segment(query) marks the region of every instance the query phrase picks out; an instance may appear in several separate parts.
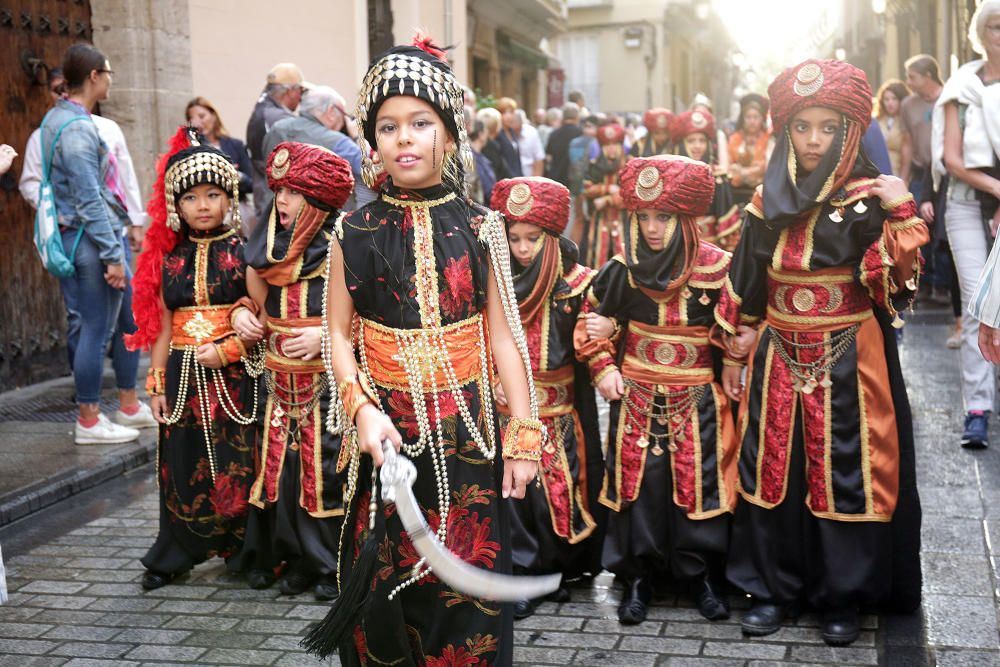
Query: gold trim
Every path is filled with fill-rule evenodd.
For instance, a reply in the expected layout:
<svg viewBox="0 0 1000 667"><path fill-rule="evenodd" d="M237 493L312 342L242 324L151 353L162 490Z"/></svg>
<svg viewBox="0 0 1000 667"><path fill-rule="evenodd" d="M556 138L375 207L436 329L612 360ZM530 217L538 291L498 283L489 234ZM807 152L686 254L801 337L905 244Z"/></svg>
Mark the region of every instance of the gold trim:
<svg viewBox="0 0 1000 667"><path fill-rule="evenodd" d="M866 400L864 394L864 388L861 371L857 367L856 374L858 393L858 404L860 419L860 438L863 485L865 500L866 514L870 515L875 514L872 487L872 476L870 456L870 433L868 424Z"/></svg>
<svg viewBox="0 0 1000 667"><path fill-rule="evenodd" d="M784 283L803 284L824 284L833 282L838 283L849 283L854 281L853 273L853 269L846 267L842 269L843 273L832 273L820 275L816 275L809 273L801 274L786 271L769 267L767 272L769 277L778 282Z"/></svg>
<svg viewBox="0 0 1000 667"><path fill-rule="evenodd" d="M432 200L403 200L395 198L382 192L381 198L388 203L400 207L407 207L427 209L439 205L446 203L456 198L456 194L450 191L448 194L440 198Z"/></svg>

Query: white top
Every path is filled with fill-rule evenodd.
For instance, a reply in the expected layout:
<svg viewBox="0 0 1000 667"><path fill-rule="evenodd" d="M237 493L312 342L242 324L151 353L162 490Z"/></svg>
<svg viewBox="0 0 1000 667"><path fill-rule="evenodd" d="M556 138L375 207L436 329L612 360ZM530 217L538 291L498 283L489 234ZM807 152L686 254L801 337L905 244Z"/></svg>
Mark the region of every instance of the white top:
<svg viewBox="0 0 1000 667"><path fill-rule="evenodd" d="M988 168L993 166L997 155L1000 155L1000 84L985 86L977 73L984 66L985 60L976 60L962 65L945 84L942 92L934 106L932 122L932 172L935 188L939 186L940 180L947 172L943 163L944 145L945 105L952 102L967 106L965 113L965 123L962 134L963 160L965 168Z"/></svg>
<svg viewBox="0 0 1000 667"><path fill-rule="evenodd" d="M521 163L523 176L530 176L534 175L534 165L536 161L544 161L547 157L537 129L524 122L517 140Z"/></svg>
<svg viewBox="0 0 1000 667"><path fill-rule="evenodd" d="M122 130L116 122L110 119L96 115L92 115L98 134L116 158L120 177L126 200L127 211L132 226L145 226L146 214L132 160ZM35 129L30 136L25 147L21 177L19 183L19 189L22 196L33 208L37 207L42 171L42 161L39 129Z"/></svg>

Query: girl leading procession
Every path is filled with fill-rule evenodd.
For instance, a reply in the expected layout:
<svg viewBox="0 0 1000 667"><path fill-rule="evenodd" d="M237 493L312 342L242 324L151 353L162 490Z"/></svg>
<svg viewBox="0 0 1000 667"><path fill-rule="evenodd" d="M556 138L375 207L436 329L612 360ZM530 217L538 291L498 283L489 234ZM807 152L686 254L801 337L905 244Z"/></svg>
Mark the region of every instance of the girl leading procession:
<svg viewBox="0 0 1000 667"><path fill-rule="evenodd" d="M252 507L242 560L246 563L248 583L254 588L266 588L274 582L273 571L283 563L287 566L278 587L283 595L298 595L311 587L317 600L331 600L337 596L337 553L343 513L340 479L335 471L341 438L325 432L325 418L329 409L329 386L321 355L322 309L326 286L327 253L336 218L352 192L354 182L349 163L324 147L290 142L278 144L266 162L267 185L275 194L269 217L256 227L247 245L248 283L252 298L241 299L231 314L236 330L253 336L265 332L265 383L267 394L258 467L249 500Z"/></svg>
<svg viewBox="0 0 1000 667"><path fill-rule="evenodd" d="M247 295L243 242L239 235L238 172L222 152L199 144L193 131L182 127L171 141L171 149L157 164L159 176L149 208L152 220L134 282L134 311L139 330L127 339L130 346L152 348L146 389L154 416L160 424L157 448L157 479L160 492L160 529L156 541L141 561L147 569L142 580L142 588L153 589L164 586L199 563L218 555L227 559L240 549L244 541L248 494L253 475L253 453L258 441L257 406L260 359L249 337L241 339L231 327L228 316L230 306Z"/></svg>
<svg viewBox="0 0 1000 667"><path fill-rule="evenodd" d="M617 123L608 123L597 128L597 138L601 152L591 161L583 189L583 196L589 203L587 207L589 216L580 248L583 264L592 268L599 268L613 256L623 252L622 231L622 202L618 180L619 169L625 164L624 147L625 129Z"/></svg>
<svg viewBox="0 0 1000 667"><path fill-rule="evenodd" d="M629 215L625 230L625 254L617 255L601 269L588 294L588 311L620 321L625 328L608 338L596 335L588 317L579 321L575 338L578 357L586 361L600 393L611 402L607 468L600 502L611 509L602 564L626 583L627 591L618 610L619 621L628 625L645 621L654 578L668 570L675 578L690 582L701 614L711 620L728 618L729 610L722 592L730 519L736 500L736 441L729 402L717 380L717 371L725 355L709 341L714 310L729 267L729 254L699 238L695 219L708 211L716 185L710 166L684 157L633 158L621 172L622 197Z"/></svg>
<svg viewBox="0 0 1000 667"><path fill-rule="evenodd" d="M325 353L340 402L335 417L344 433L341 461L347 470L346 517L340 564L341 604L359 585L368 598L345 633L327 634L332 625L323 623L306 640L321 655L338 645L344 665L470 663L509 665L512 659L512 606L467 596L442 583L423 563L401 525L393 504L381 504L373 475L382 463L381 442L387 438L412 460L418 472L413 490L430 526L448 549L474 566L501 572L511 571L511 549L504 497L521 498L537 471L543 437L527 348L510 275L510 256L501 215L472 205L464 196L464 172L471 164L464 119L463 91L440 51L427 39L418 39L415 46L396 47L376 58L363 81L357 113L363 127L362 155L373 155L363 172L373 185L381 170L386 174L379 199L338 219L331 245L327 306L328 346ZM495 366L512 416L501 442L492 390ZM327 620L336 624L337 606Z"/></svg>
<svg viewBox="0 0 1000 667"><path fill-rule="evenodd" d="M599 553L603 530L597 528L604 509L594 506L603 464L595 398L586 367L575 360L572 334L585 296L596 271L579 264L576 245L562 235L568 223L570 199L568 188L547 178L521 177L500 181L493 192L492 207L505 215L515 290L521 322L527 339L532 373L539 398L540 415L547 434L540 461L540 483L529 485L525 500L512 503L512 539L514 571L529 574L562 573L565 580L586 570L593 575L600 573L600 559L587 557ZM539 600L521 600L515 607L515 619L531 616ZM502 428L510 419L501 385L496 386ZM571 596L564 584L550 599L565 603Z"/></svg>
<svg viewBox="0 0 1000 667"><path fill-rule="evenodd" d="M919 529L920 509L915 483L912 422L890 320L901 325L897 312L911 301L920 269L919 248L929 236L903 181L878 174L859 145L870 120L872 97L864 72L840 60L809 60L780 74L769 88L777 144L762 187L748 206L743 232L716 315L734 355L743 354L744 346L733 339L739 325L761 325L747 374L748 387L741 403L739 477L742 499L736 511L728 569L729 581L753 596L753 606L741 620L745 635L770 635L805 602L821 612L823 640L832 645L850 644L859 636L858 606L883 605L910 611L920 603ZM733 399L741 397L738 369L726 368L723 381Z"/></svg>

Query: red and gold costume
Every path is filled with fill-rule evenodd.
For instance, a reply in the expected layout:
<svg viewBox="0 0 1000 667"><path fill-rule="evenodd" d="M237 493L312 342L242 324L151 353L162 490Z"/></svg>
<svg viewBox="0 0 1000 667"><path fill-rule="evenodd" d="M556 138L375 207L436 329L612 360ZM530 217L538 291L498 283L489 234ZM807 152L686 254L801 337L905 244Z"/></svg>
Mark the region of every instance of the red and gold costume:
<svg viewBox="0 0 1000 667"><path fill-rule="evenodd" d="M741 209L734 201L728 175L720 172L718 168L718 157L715 153L715 139L716 129L714 117L706 111L695 110L681 113L674 120L672 129L677 155L688 155L685 145L685 139L692 135L700 134L705 137L707 145L706 152L700 159L714 168L715 188L710 211L697 219L698 226L701 238L731 252L738 242L741 223Z"/></svg>
<svg viewBox="0 0 1000 667"><path fill-rule="evenodd" d="M604 551L604 567L629 580L646 579L668 564L674 576L686 580L719 576L728 544L728 521L736 502L735 454L736 444L730 404L715 376L724 356L710 341L713 312L729 268L730 254L699 239L695 219L709 209L715 185L710 167L685 157L664 156L634 159L621 171L622 195L630 215L626 235L626 254L617 256L600 270L588 295L587 309L626 324L612 339L589 339L582 319L575 335L578 358L587 362L595 384L619 368L626 388L622 399L611 403L610 434L601 502L612 509ZM661 250L652 250L640 232L636 212L646 208L672 213L676 218Z"/></svg>
<svg viewBox="0 0 1000 667"><path fill-rule="evenodd" d="M672 138L671 133L674 120L674 113L664 108L653 108L646 111L643 116L643 124L648 132L630 147L629 154L629 160L633 157L648 157L670 153L672 148Z"/></svg>
<svg viewBox="0 0 1000 667"><path fill-rule="evenodd" d="M250 491L250 503L258 510L252 514L245 557L255 569L270 570L285 562L307 579L326 577L332 582L337 569L337 544L343 512L341 483L335 473L341 440L324 432L329 390L322 358L318 355L309 360L287 356L283 346L306 328L321 327L328 247L338 210L352 193L353 181L349 163L324 147L288 142L277 145L265 165L270 190L282 187L304 194L305 201L287 228L280 221L276 205L272 206L269 218L255 229L247 248L248 263L268 287L263 304L244 299L239 305L260 313L265 325L265 373L267 397L264 409L264 429L255 482Z"/></svg>
<svg viewBox="0 0 1000 667"><path fill-rule="evenodd" d="M858 146L870 120L871 92L863 72L841 61L808 61L779 75L770 88L778 144L764 184L748 207L744 229L716 315L720 326L732 334L740 324L761 325L748 371L747 390L738 421L742 439L739 468L742 503L737 513L733 540L742 546L730 554L729 579L759 599L784 604L807 600L825 610L888 600L905 607L919 599L919 506L914 481L911 421L894 338L887 324L912 296L920 269L918 249L928 238L911 196L883 204L870 193L877 173ZM840 112L843 121L832 146L812 173L799 175L786 124L796 112L817 105Z"/></svg>
<svg viewBox="0 0 1000 667"><path fill-rule="evenodd" d="M580 247L582 264L594 268L602 267L610 257L623 252L623 206L618 184L618 172L624 163L623 143L625 136L625 129L615 122L598 127L597 139L602 151L590 164L588 175L584 183L583 196L589 202L586 226ZM619 146L619 156L612 159L606 156L606 146Z"/></svg>
<svg viewBox="0 0 1000 667"><path fill-rule="evenodd" d="M532 573L560 572L574 575L581 565L582 548L576 547L593 535L598 525L590 510L595 499L588 489L595 486L603 464L599 439L595 399L585 368L574 359L573 332L585 293L597 271L576 263L576 245L561 236L568 222L570 195L567 187L545 178L521 177L499 181L493 193L491 207L504 215L508 224L528 223L544 230L531 263L523 268L512 259L513 282L526 339L539 403L540 416L548 434L540 459L540 486L530 484L524 501L513 503L512 521L513 567ZM507 415L506 406L498 406L501 415ZM501 417L501 428L505 428L507 418Z"/></svg>

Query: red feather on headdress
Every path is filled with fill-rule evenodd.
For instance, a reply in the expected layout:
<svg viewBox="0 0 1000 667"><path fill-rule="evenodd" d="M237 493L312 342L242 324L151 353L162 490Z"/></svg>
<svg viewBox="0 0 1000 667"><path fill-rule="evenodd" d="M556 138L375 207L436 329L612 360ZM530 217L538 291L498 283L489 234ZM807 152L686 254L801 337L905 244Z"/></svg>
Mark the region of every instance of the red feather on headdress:
<svg viewBox="0 0 1000 667"><path fill-rule="evenodd" d="M188 127L182 126L169 141L167 151L160 156L156 164L156 179L152 196L147 204L147 212L151 221L144 239L142 252L137 256L137 269L132 280L133 300L132 307L137 331L124 337L129 350L149 349L159 336L162 323L161 288L164 257L178 244L180 236L167 226L167 206L164 180L167 162L175 154L191 145Z"/></svg>
<svg viewBox="0 0 1000 667"><path fill-rule="evenodd" d="M442 61L447 62L447 53L441 48L434 44L432 37L418 30L413 38L412 45L426 52Z"/></svg>

